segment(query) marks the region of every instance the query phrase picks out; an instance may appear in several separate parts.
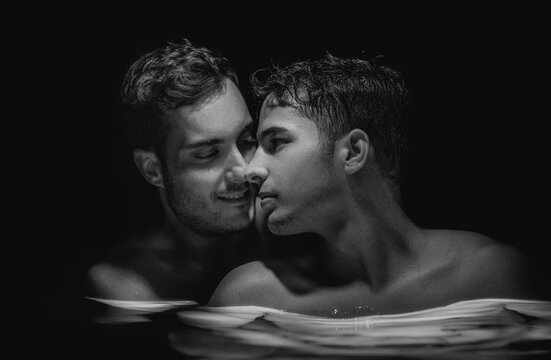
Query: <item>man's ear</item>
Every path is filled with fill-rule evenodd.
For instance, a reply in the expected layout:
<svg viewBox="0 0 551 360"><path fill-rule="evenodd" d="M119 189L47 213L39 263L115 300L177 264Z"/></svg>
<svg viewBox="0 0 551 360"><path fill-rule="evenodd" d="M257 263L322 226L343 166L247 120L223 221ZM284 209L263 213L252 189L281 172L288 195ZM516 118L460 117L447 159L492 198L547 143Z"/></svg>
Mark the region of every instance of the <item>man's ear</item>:
<svg viewBox="0 0 551 360"><path fill-rule="evenodd" d="M349 175L354 173L363 168L368 158L370 146L368 135L361 129L353 129L339 141L341 147L340 152L344 165L345 172Z"/></svg>
<svg viewBox="0 0 551 360"><path fill-rule="evenodd" d="M133 153L134 161L138 169L147 182L157 187L164 187L160 160L154 152L140 149L135 149Z"/></svg>

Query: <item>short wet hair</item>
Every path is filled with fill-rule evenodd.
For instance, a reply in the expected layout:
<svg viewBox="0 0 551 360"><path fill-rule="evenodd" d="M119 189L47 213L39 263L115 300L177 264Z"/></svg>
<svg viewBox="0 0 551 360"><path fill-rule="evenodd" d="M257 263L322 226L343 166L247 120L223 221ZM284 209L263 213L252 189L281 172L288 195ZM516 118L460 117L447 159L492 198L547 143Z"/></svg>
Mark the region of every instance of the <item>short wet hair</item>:
<svg viewBox="0 0 551 360"><path fill-rule="evenodd" d="M238 78L227 59L207 48L194 46L187 38L178 43L169 43L164 47L156 49L143 55L130 66L124 78L121 89L121 118L123 122L123 126L134 148L155 151L163 160L165 156L165 143L169 128L165 116L167 112L176 109L181 106L190 106L202 104L225 89L225 82L228 78L238 86Z"/></svg>
<svg viewBox="0 0 551 360"><path fill-rule="evenodd" d="M374 148L377 162L383 174L389 178L399 181L401 169L405 161L407 150L407 139L404 129L404 123L408 117L409 95L404 79L398 71L390 67L379 64L380 56L370 60L355 58L340 58L327 53L321 59L298 61L288 66L281 68L276 65L256 71L250 78L255 98L260 101L275 99L280 106L290 106L300 114L314 121L322 137L322 149L332 155L335 141L357 127L367 133Z"/></svg>

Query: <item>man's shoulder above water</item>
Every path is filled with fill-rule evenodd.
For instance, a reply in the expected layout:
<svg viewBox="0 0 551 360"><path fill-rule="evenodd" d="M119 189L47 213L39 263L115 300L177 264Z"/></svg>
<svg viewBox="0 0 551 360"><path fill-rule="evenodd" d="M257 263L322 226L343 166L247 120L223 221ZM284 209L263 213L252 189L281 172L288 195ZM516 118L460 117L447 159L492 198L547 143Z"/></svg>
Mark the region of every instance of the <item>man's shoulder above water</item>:
<svg viewBox="0 0 551 360"><path fill-rule="evenodd" d="M130 236L108 250L104 257L90 268L87 273L88 293L94 297L122 300L152 300L158 298L157 292L151 284L151 276L170 265L167 259L163 259L163 237L160 231L152 231L138 236Z"/></svg>
<svg viewBox="0 0 551 360"><path fill-rule="evenodd" d="M496 297L523 298L535 296L534 288L531 286L534 273L532 265L526 255L513 246L500 242L479 233L455 230L426 230L428 241L427 249L423 254L422 262L427 271L425 279L435 286L436 293L449 294L449 298L471 298Z"/></svg>
<svg viewBox="0 0 551 360"><path fill-rule="evenodd" d="M246 231L231 239L220 239L209 247L186 245L185 240L173 237L164 230L160 229L136 235L114 247L101 261L91 267L88 272L88 287L90 296L121 300L151 300L184 299L206 302L219 282L226 273L235 267L254 259L258 252L258 241L254 231Z"/></svg>
<svg viewBox="0 0 551 360"><path fill-rule="evenodd" d="M473 232L446 230L428 230L423 232L424 240L411 261L394 275L389 271L389 280L380 288L372 288L367 281L356 281L335 286L318 283L297 265L296 261L283 259L267 262L256 261L239 267L230 272L220 284L208 304L213 306L236 305L253 305L270 307L316 315L334 314L340 308L340 315L367 315L373 313L397 313L444 305L463 300L481 298L533 298L537 296L534 290L529 262L523 254L511 246L499 243L485 236Z"/></svg>
<svg viewBox="0 0 551 360"><path fill-rule="evenodd" d="M253 261L235 268L226 275L215 291L209 302L209 306L242 305L254 305L279 308L291 294L280 280L275 272L269 268L265 261ZM280 262L286 264L285 259Z"/></svg>

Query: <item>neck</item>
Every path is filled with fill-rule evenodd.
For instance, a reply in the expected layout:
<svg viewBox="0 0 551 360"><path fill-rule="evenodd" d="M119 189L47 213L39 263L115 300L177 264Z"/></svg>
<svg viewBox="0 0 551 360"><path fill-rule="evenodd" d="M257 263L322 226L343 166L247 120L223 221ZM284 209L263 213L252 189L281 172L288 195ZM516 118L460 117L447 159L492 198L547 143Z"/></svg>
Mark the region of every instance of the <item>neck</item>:
<svg viewBox="0 0 551 360"><path fill-rule="evenodd" d="M164 201L163 203L165 217L162 230L166 243L167 250L173 251L175 256L182 256L188 258L192 257L196 259L204 259L218 256L233 244L235 236L231 235L211 235L201 234L194 231L186 224L179 220Z"/></svg>
<svg viewBox="0 0 551 360"><path fill-rule="evenodd" d="M391 185L381 179L375 181L371 179L371 186L367 189L363 178L363 185L357 189L351 188L351 192L335 210L332 223L327 226L319 233L325 240L321 256L325 268L334 270L334 275L342 281L349 282L360 280L366 282L374 291L383 288L405 268L410 265L413 259L415 244L414 240L420 230L413 224L403 211Z"/></svg>

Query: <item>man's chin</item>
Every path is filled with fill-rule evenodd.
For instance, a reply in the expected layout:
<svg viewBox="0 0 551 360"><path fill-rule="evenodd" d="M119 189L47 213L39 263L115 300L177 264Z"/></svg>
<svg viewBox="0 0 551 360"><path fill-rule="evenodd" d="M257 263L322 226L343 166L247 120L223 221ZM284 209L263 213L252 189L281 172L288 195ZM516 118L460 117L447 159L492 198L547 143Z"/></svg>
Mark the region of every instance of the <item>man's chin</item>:
<svg viewBox="0 0 551 360"><path fill-rule="evenodd" d="M251 226L252 222L242 222L238 223L234 222L232 223L219 223L207 229L203 229L199 232L204 235L222 237L232 236L246 230Z"/></svg>
<svg viewBox="0 0 551 360"><path fill-rule="evenodd" d="M228 232L236 232L244 230L253 225L254 219L250 217L249 217L248 213L238 217L229 218L224 221L224 225L222 227L228 230Z"/></svg>
<svg viewBox="0 0 551 360"><path fill-rule="evenodd" d="M274 234L283 236L288 235L293 235L303 232L297 229L296 223L291 217L287 216L283 217L284 216L278 216L272 212L268 217L267 222L268 229Z"/></svg>

